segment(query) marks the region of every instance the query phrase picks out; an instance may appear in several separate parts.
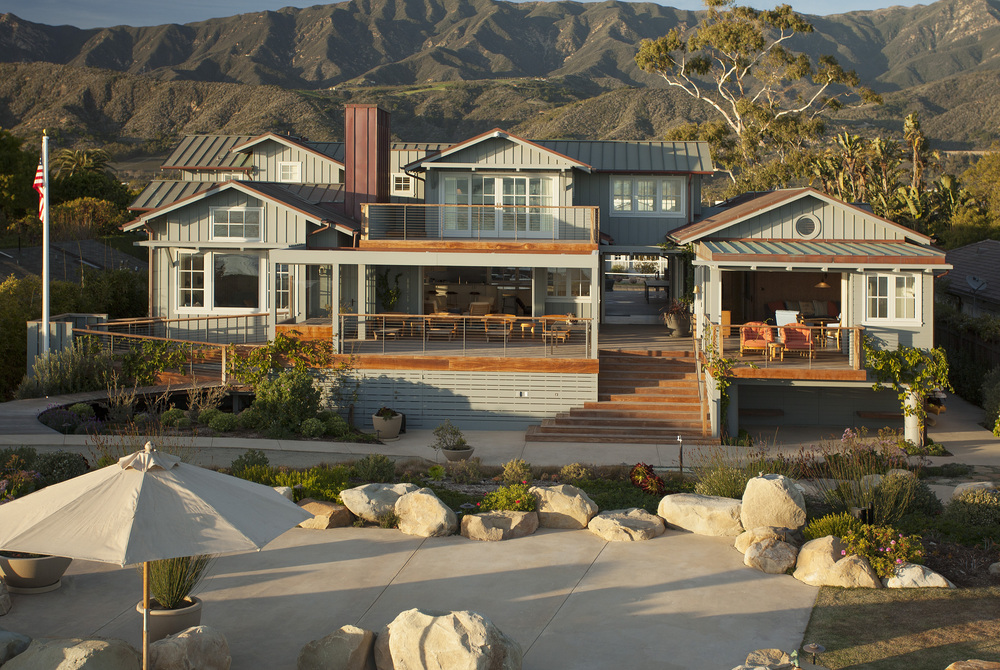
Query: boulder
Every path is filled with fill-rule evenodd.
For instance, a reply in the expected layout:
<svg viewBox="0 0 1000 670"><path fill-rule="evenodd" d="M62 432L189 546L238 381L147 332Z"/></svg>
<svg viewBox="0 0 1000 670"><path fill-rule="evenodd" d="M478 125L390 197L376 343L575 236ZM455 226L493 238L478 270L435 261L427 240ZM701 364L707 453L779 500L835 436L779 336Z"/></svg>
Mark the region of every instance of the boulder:
<svg viewBox="0 0 1000 670"><path fill-rule="evenodd" d="M27 649L3 665L4 670L139 670L141 666L141 657L139 652L123 640L108 638L53 638L43 640L33 639Z"/></svg>
<svg viewBox="0 0 1000 670"><path fill-rule="evenodd" d="M598 507L584 491L572 485L558 485L549 487L541 487L533 486L528 490L538 498L537 512L539 519L539 527L570 529L580 529L587 528L590 521L598 513Z"/></svg>
<svg viewBox="0 0 1000 670"><path fill-rule="evenodd" d="M985 660L971 659L972 660L958 661L951 664L944 670L1000 670L1000 662L986 661Z"/></svg>
<svg viewBox="0 0 1000 670"><path fill-rule="evenodd" d="M805 543L800 549L797 559L796 569L793 575L795 579L814 586L823 586L829 581L831 572L836 564L844 555L845 546L840 539L834 536L825 536Z"/></svg>
<svg viewBox="0 0 1000 670"><path fill-rule="evenodd" d="M398 528L402 533L423 537L445 536L454 534L458 527L457 518L453 510L446 505L428 488L422 488L414 492L405 494L397 499L395 505L395 512L399 519Z"/></svg>
<svg viewBox="0 0 1000 670"><path fill-rule="evenodd" d="M741 524L746 529L750 529L767 526L797 529L805 525L806 515L805 505L802 489L795 484L794 480L778 474L767 474L749 479L743 495L741 511Z"/></svg>
<svg viewBox="0 0 1000 670"><path fill-rule="evenodd" d="M883 585L866 559L857 555L848 555L837 562L830 574L830 580L822 585L850 588L860 587L865 588L879 588Z"/></svg>
<svg viewBox="0 0 1000 670"><path fill-rule="evenodd" d="M791 668L792 666L789 654L779 649L760 649L752 652L746 658L745 665L752 667L762 667L773 668L784 667Z"/></svg>
<svg viewBox="0 0 1000 670"><path fill-rule="evenodd" d="M748 547L753 544L760 541L771 538L792 544L797 544L791 541L792 532L788 529L775 527L765 526L746 530L735 539L734 546L741 553L745 554Z"/></svg>
<svg viewBox="0 0 1000 670"><path fill-rule="evenodd" d="M308 519L300 523L298 527L309 529L324 529L350 526L353 522L353 517L346 506L327 501L319 501L309 498L305 498L299 502L299 506L308 512L314 515L312 519Z"/></svg>
<svg viewBox="0 0 1000 670"><path fill-rule="evenodd" d="M973 490L997 490L997 482L981 481L979 482L967 482L957 485L953 493L952 497L955 498L968 491Z"/></svg>
<svg viewBox="0 0 1000 670"><path fill-rule="evenodd" d="M25 651L31 643L31 638L25 635L2 629L0 629L0 666L3 666L9 660Z"/></svg>
<svg viewBox="0 0 1000 670"><path fill-rule="evenodd" d="M538 515L534 512L494 511L485 513L463 516L461 524L461 534L469 539L481 541L499 541L523 537L534 533L538 527Z"/></svg>
<svg viewBox="0 0 1000 670"><path fill-rule="evenodd" d="M861 477L860 482L861 488L866 491L879 486L884 479L882 475L878 474L869 474Z"/></svg>
<svg viewBox="0 0 1000 670"><path fill-rule="evenodd" d="M284 486L275 486L274 490L290 501L294 501L294 492L292 487Z"/></svg>
<svg viewBox="0 0 1000 670"><path fill-rule="evenodd" d="M988 569L989 574L996 576L1000 576L1000 562L996 562L991 564Z"/></svg>
<svg viewBox="0 0 1000 670"><path fill-rule="evenodd" d="M744 564L768 574L783 574L788 570L795 566L798 549L794 546L775 538L768 538L750 545L744 555Z"/></svg>
<svg viewBox="0 0 1000 670"><path fill-rule="evenodd" d="M418 490L417 486L411 483L389 484L372 483L342 491L340 497L344 504L354 515L371 523L378 523L379 517L395 511L395 503L401 496Z"/></svg>
<svg viewBox="0 0 1000 670"><path fill-rule="evenodd" d="M918 475L913 470L897 468L895 469L891 469L886 473L886 478L895 477L904 477L916 479Z"/></svg>
<svg viewBox="0 0 1000 670"><path fill-rule="evenodd" d="M377 635L375 647L375 659L378 670L520 670L522 663L522 650L517 642L503 633L491 622L480 614L469 611L435 612L412 609L400 614Z"/></svg>
<svg viewBox="0 0 1000 670"><path fill-rule="evenodd" d="M903 563L896 566L894 575L883 580L883 584L889 588L955 588L954 584L938 573L922 565L910 563Z"/></svg>
<svg viewBox="0 0 1000 670"><path fill-rule="evenodd" d="M150 667L159 670L229 670L231 663L230 650L225 636L220 632L208 626L201 625L189 628L150 644L149 649Z"/></svg>
<svg viewBox="0 0 1000 670"><path fill-rule="evenodd" d="M658 515L673 527L699 534L717 536L736 536L744 531L740 521L741 511L741 500L720 497L686 493L668 495L661 499L658 508Z"/></svg>
<svg viewBox="0 0 1000 670"><path fill-rule="evenodd" d="M648 540L665 533L665 524L660 517L638 508L602 512L593 517L587 526L589 530L608 541L637 541Z"/></svg>
<svg viewBox="0 0 1000 670"><path fill-rule="evenodd" d="M375 670L374 651L375 633L352 625L346 625L320 639L308 642L301 650L297 663L297 670Z"/></svg>
<svg viewBox="0 0 1000 670"><path fill-rule="evenodd" d="M9 591L4 581L0 579L0 617L5 615L12 609L12 602Z"/></svg>

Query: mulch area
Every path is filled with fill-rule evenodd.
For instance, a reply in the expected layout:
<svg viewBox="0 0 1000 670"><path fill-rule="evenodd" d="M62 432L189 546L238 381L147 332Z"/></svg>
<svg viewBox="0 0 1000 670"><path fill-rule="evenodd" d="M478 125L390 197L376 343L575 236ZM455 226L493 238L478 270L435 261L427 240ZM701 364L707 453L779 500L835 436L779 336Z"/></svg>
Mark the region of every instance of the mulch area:
<svg viewBox="0 0 1000 670"><path fill-rule="evenodd" d="M991 564L1000 561L1000 548L986 549L982 544L971 547L953 543L924 540L924 565L942 575L959 587L984 587L1000 585L1000 575L991 575L988 570Z"/></svg>

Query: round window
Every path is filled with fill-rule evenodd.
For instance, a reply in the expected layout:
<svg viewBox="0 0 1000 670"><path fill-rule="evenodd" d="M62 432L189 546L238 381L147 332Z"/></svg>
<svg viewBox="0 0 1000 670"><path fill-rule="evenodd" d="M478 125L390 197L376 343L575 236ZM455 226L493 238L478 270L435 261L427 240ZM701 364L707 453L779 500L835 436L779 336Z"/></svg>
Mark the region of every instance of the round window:
<svg viewBox="0 0 1000 670"><path fill-rule="evenodd" d="M817 219L809 215L803 215L796 220L794 226L796 235L801 238L808 239L816 238L820 231L820 225Z"/></svg>

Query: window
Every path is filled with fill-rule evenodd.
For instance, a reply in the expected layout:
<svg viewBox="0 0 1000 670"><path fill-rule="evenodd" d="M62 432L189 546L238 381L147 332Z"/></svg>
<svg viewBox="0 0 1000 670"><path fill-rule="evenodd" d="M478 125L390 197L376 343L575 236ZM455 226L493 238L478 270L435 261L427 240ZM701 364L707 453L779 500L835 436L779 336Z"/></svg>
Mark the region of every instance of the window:
<svg viewBox="0 0 1000 670"><path fill-rule="evenodd" d="M180 252L178 259L177 284L178 288L177 307L182 311L244 310L259 310L262 307L261 260L257 255L219 252L203 253ZM290 283L286 278L285 285L290 287Z"/></svg>
<svg viewBox="0 0 1000 670"><path fill-rule="evenodd" d="M818 236L820 232L820 225L818 220L814 217L810 215L802 215L795 221L794 226L796 236L803 239L812 239Z"/></svg>
<svg viewBox="0 0 1000 670"><path fill-rule="evenodd" d="M290 266L287 264L277 264L275 274L275 305L278 310L288 309L290 302L290 293L291 279Z"/></svg>
<svg viewBox="0 0 1000 670"><path fill-rule="evenodd" d="M212 239L260 240L261 221L263 214L262 208L213 208L211 214L213 227L212 232Z"/></svg>
<svg viewBox="0 0 1000 670"><path fill-rule="evenodd" d="M508 237L547 237L552 234L555 216L551 206L553 202L553 186L551 177L505 176L477 175L447 175L442 178L442 203L449 205L472 205L473 207L444 207L442 217L445 235L456 236L472 234L479 236Z"/></svg>
<svg viewBox="0 0 1000 670"><path fill-rule="evenodd" d="M205 303L204 255L192 253L180 253L179 258L178 282L179 288L179 295L178 306L188 308L204 307Z"/></svg>
<svg viewBox="0 0 1000 670"><path fill-rule="evenodd" d="M547 297L590 297L591 274L589 269L583 268L548 268Z"/></svg>
<svg viewBox="0 0 1000 670"><path fill-rule="evenodd" d="M683 216L684 212L683 193L684 179L676 177L667 178L651 177L612 177L611 205L613 213L637 216Z"/></svg>
<svg viewBox="0 0 1000 670"><path fill-rule="evenodd" d="M301 183L301 162L280 162L278 165L278 182L286 182Z"/></svg>
<svg viewBox="0 0 1000 670"><path fill-rule="evenodd" d="M866 289L866 321L904 321L915 322L920 320L918 309L919 299L919 282L916 275L897 275L879 274L867 276Z"/></svg>
<svg viewBox="0 0 1000 670"><path fill-rule="evenodd" d="M398 196L414 196L414 185L413 178L409 175L400 173L392 175L392 182L391 195Z"/></svg>

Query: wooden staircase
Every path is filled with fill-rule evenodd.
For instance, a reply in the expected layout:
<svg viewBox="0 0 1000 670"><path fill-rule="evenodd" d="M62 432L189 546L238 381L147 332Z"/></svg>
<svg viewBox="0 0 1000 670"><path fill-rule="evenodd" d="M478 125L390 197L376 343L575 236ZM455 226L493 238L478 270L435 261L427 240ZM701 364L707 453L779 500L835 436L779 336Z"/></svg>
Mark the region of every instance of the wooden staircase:
<svg viewBox="0 0 1000 670"><path fill-rule="evenodd" d="M680 435L686 443L718 443L718 439L704 436L709 431L707 415L699 395L696 364L692 351L600 350L599 355L598 401L590 402L528 428L525 440L546 442L645 443L672 443Z"/></svg>

